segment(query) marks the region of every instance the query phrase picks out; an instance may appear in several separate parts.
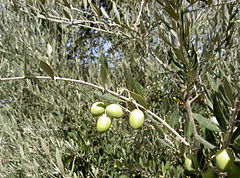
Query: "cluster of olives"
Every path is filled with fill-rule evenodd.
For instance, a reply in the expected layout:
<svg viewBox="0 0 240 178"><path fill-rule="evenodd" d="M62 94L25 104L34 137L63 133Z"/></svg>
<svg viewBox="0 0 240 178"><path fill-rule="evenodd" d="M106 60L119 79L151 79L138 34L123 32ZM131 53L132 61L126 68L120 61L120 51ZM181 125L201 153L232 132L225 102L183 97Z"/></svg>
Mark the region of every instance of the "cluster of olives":
<svg viewBox="0 0 240 178"><path fill-rule="evenodd" d="M215 156L215 160L216 166L220 172L227 172L229 178L240 178L240 165L236 164L235 159L235 157L233 153L230 149L222 149L218 151ZM189 156L185 157L185 166L188 171L196 171L199 165L199 163L195 155L187 155ZM216 169L209 167L208 169L203 172L203 178L215 178L219 177L217 175Z"/></svg>
<svg viewBox="0 0 240 178"><path fill-rule="evenodd" d="M95 116L100 116L97 121L97 125L96 126L98 131L102 132L107 130L110 128L111 124L111 118L119 118L123 117L124 113L121 106L118 104L111 104L107 106L102 102L95 102L91 107L90 112ZM138 109L136 109L132 111L129 116L129 123L132 128L137 129L139 128L143 125L144 121L144 115L142 111Z"/></svg>

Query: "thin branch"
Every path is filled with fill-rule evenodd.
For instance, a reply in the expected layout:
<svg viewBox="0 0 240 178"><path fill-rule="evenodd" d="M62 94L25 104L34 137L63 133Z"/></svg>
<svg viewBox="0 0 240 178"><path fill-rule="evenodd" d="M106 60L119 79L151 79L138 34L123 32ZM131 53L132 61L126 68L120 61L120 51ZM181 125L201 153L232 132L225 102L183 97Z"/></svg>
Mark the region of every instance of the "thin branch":
<svg viewBox="0 0 240 178"><path fill-rule="evenodd" d="M192 110L191 107L191 100L188 99L190 98L188 98L185 103L186 108L190 122L192 123L193 129L193 133L195 137L198 136L199 136L196 126L193 116Z"/></svg>
<svg viewBox="0 0 240 178"><path fill-rule="evenodd" d="M226 142L225 142L223 147L225 148L229 146L231 142L231 140L233 136L235 127L236 119L240 110L240 95L239 93L235 100L233 107L233 111L230 121L230 125L228 137L226 140Z"/></svg>
<svg viewBox="0 0 240 178"><path fill-rule="evenodd" d="M210 143L206 140L202 138L200 134L198 132L196 124L194 119L192 110L191 106L192 102L198 98L198 93L194 98L190 100L188 97L185 103L185 105L188 115L189 119L193 127L193 132L194 138L203 144L205 144L212 148L215 148L215 146Z"/></svg>
<svg viewBox="0 0 240 178"><path fill-rule="evenodd" d="M196 94L196 96L190 100L190 104L196 100L199 96L199 94Z"/></svg>
<svg viewBox="0 0 240 178"><path fill-rule="evenodd" d="M54 77L54 80L59 80L71 82L78 83L103 91L111 94L123 100L128 102L133 103L133 102L132 99L125 97L113 91L97 85L81 80L72 79L68 78ZM140 108L152 116L157 120L164 126L168 129L177 137L178 137L181 142L188 146L190 146L190 144L179 134L169 125L162 119L154 113L141 105L137 103L134 103L138 108ZM25 77L16 77L4 78L0 78L0 81L16 80L29 79L51 79L52 81L52 78L47 76L27 76Z"/></svg>
<svg viewBox="0 0 240 178"><path fill-rule="evenodd" d="M41 14L38 14L36 17L38 18L47 20L53 22L66 24L70 25L74 25L83 27L91 29L102 32L110 34L121 35L122 35L128 38L131 38L131 36L125 33L116 32L112 31L105 30L100 28L93 27L86 25L82 24L84 23L101 24L101 25L106 24L110 26L113 26L114 24L107 23L95 21L83 20L75 20L77 19L69 20L68 18L53 16L49 14L47 15L50 17L47 17ZM21 10L21 11L29 14L35 16L34 14L30 13L29 12L25 10Z"/></svg>

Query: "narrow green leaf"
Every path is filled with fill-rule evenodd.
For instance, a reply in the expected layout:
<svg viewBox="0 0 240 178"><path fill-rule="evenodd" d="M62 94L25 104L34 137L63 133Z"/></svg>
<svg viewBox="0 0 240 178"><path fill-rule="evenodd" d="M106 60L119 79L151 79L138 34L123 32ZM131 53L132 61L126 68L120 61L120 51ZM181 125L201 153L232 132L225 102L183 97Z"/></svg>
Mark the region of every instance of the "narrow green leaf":
<svg viewBox="0 0 240 178"><path fill-rule="evenodd" d="M180 111L176 110L170 115L170 118L169 125L173 127L177 125L179 125L181 117L179 112Z"/></svg>
<svg viewBox="0 0 240 178"><path fill-rule="evenodd" d="M117 19L120 23L120 15L117 9L116 3L113 1L112 4L113 2L112 7L112 9L117 18Z"/></svg>
<svg viewBox="0 0 240 178"><path fill-rule="evenodd" d="M234 142L236 140L240 140L240 127L238 127L234 132L232 139L231 143L232 142Z"/></svg>
<svg viewBox="0 0 240 178"><path fill-rule="evenodd" d="M100 74L103 86L105 86L107 82L108 72L106 68L105 68L103 64L101 64L100 69Z"/></svg>
<svg viewBox="0 0 240 178"><path fill-rule="evenodd" d="M232 88L229 81L226 77L224 77L223 84L224 90L228 99L231 104L233 103L233 93Z"/></svg>
<svg viewBox="0 0 240 178"><path fill-rule="evenodd" d="M179 20L179 16L178 15L171 6L166 7L166 5L164 9L168 12L168 13L170 16L171 17L177 21Z"/></svg>
<svg viewBox="0 0 240 178"><path fill-rule="evenodd" d="M225 119L223 115L223 110L222 112L221 106L219 100L216 95L215 93L213 96L213 112L220 126L221 131L222 129L225 130L227 129L227 127Z"/></svg>
<svg viewBox="0 0 240 178"><path fill-rule="evenodd" d="M200 126L208 129L212 131L219 132L221 131L217 125L217 124L212 121L211 120L206 118L199 114L195 113L193 113L193 117L195 118L200 125Z"/></svg>
<svg viewBox="0 0 240 178"><path fill-rule="evenodd" d="M173 146L171 146L168 142L163 139L159 138L157 138L157 142L158 141L160 145L162 145L166 146L170 148L173 148Z"/></svg>
<svg viewBox="0 0 240 178"><path fill-rule="evenodd" d="M218 93L215 94L218 96L218 97L223 103L226 107L229 106L231 106L231 104L226 93L224 89L224 86L220 85L218 89Z"/></svg>
<svg viewBox="0 0 240 178"><path fill-rule="evenodd" d="M240 27L240 20L236 20L235 22L234 20L234 24L236 27Z"/></svg>
<svg viewBox="0 0 240 178"><path fill-rule="evenodd" d="M164 42L167 43L170 47L174 48L173 44L170 43L170 42L166 37L161 31L159 31L159 35Z"/></svg>
<svg viewBox="0 0 240 178"><path fill-rule="evenodd" d="M214 91L217 91L218 90L218 86L214 81L213 77L207 72L206 75L209 83L211 87Z"/></svg>
<svg viewBox="0 0 240 178"><path fill-rule="evenodd" d="M45 62L41 60L40 61L40 65L41 69L45 72L53 79L54 79L54 73L51 67Z"/></svg>
<svg viewBox="0 0 240 178"><path fill-rule="evenodd" d="M48 42L47 47L47 55L50 57L53 51L52 47Z"/></svg>
<svg viewBox="0 0 240 178"><path fill-rule="evenodd" d="M186 60L183 53L181 49L177 48L173 48L173 51L177 58L181 60L184 64L186 64Z"/></svg>
<svg viewBox="0 0 240 178"><path fill-rule="evenodd" d="M103 93L99 91L95 91L94 93L97 97L101 98L110 102L127 102L125 101L120 99L108 93L104 94Z"/></svg>
<svg viewBox="0 0 240 178"><path fill-rule="evenodd" d="M192 122L185 122L185 127L183 128L185 128L184 132L184 136L188 142L191 142L191 140L193 133L193 127Z"/></svg>
<svg viewBox="0 0 240 178"><path fill-rule="evenodd" d="M86 10L88 5L88 0L83 0L84 9Z"/></svg>
<svg viewBox="0 0 240 178"><path fill-rule="evenodd" d="M101 79L104 86L105 86L107 82L107 78L109 73L109 69L107 59L101 51L100 53L99 58L100 64L101 62L100 71Z"/></svg>
<svg viewBox="0 0 240 178"><path fill-rule="evenodd" d="M96 16L100 16L100 11L99 11L97 6L93 3L92 4L90 0L90 6L93 12Z"/></svg>
<svg viewBox="0 0 240 178"><path fill-rule="evenodd" d="M145 98L138 94L133 92L129 91L132 98L135 100L144 107L147 108L147 100L146 102Z"/></svg>
<svg viewBox="0 0 240 178"><path fill-rule="evenodd" d="M63 12L65 17L69 19L71 22L72 20L72 16L70 10L67 8L63 8Z"/></svg>
<svg viewBox="0 0 240 178"><path fill-rule="evenodd" d="M104 8L104 7L101 6L100 11L101 9L102 14L107 18L109 19L110 18L108 14Z"/></svg>
<svg viewBox="0 0 240 178"><path fill-rule="evenodd" d="M134 84L133 75L129 66L125 63L124 63L123 67L124 65L124 74L126 81L125 79L126 83L126 86L128 90L133 91L134 87Z"/></svg>
<svg viewBox="0 0 240 178"><path fill-rule="evenodd" d="M199 135L196 135L195 138L206 147L210 149L212 149L216 148L216 146L212 144Z"/></svg>
<svg viewBox="0 0 240 178"><path fill-rule="evenodd" d="M134 80L134 91L138 94L144 97L144 91L142 85L138 82Z"/></svg>
<svg viewBox="0 0 240 178"><path fill-rule="evenodd" d="M47 144L45 139L41 138L41 146L46 155L49 155L50 157L50 153L49 148Z"/></svg>
<svg viewBox="0 0 240 178"><path fill-rule="evenodd" d="M59 170L63 176L64 174L64 165L62 161L62 155L61 151L57 148L56 153L56 157L57 165L59 169Z"/></svg>

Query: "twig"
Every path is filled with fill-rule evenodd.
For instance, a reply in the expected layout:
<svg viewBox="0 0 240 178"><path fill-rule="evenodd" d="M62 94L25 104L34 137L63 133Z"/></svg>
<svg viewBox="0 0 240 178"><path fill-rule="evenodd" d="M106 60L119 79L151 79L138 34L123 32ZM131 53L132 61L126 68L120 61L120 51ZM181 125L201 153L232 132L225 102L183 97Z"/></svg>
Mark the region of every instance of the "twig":
<svg viewBox="0 0 240 178"><path fill-rule="evenodd" d="M106 24L110 26L113 26L114 24L107 23L95 21L83 20L76 20L78 19L69 20L68 18L53 16L50 14L47 15L50 17L47 17L41 14L38 14L36 17L38 18L47 20L53 22L66 24L70 25L74 25L83 27L91 29L102 32L110 34L121 35L122 35L128 38L131 38L131 36L125 33L116 32L112 31L105 30L100 28L93 27L83 24L84 23L101 24ZM34 14L30 13L29 12L25 10L21 10L21 11L29 14L35 16Z"/></svg>
<svg viewBox="0 0 240 178"><path fill-rule="evenodd" d="M186 108L190 122L192 123L193 129L193 133L195 137L199 135L197 130L196 125L194 120L192 111L191 106L191 99L190 101L188 97L185 103Z"/></svg>
<svg viewBox="0 0 240 178"><path fill-rule="evenodd" d="M223 147L225 148L229 146L231 142L232 136L233 138L234 131L236 120L237 117L240 110L240 95L239 93L235 100L233 107L233 111L230 121L230 126L227 139L226 138L226 142L225 142Z"/></svg>
<svg viewBox="0 0 240 178"><path fill-rule="evenodd" d="M72 79L68 78L54 77L55 80L59 80L71 82L78 83L91 87L95 88L99 90L104 91L113 95L125 101L132 103L133 101L129 98L123 96L113 91L97 85L81 80ZM179 140L187 146L190 146L190 144L179 134L169 125L162 119L154 113L141 105L137 103L135 103L136 106L142 109L146 112L152 116L157 120L164 126L172 132L175 136L179 138ZM29 79L52 79L51 77L45 76L28 76L24 77L16 77L4 78L0 78L0 81L16 80Z"/></svg>
<svg viewBox="0 0 240 178"><path fill-rule="evenodd" d="M195 97L190 100L189 96L186 100L185 105L188 115L190 121L193 127L193 132L194 138L200 142L205 145L205 144L209 146L209 147L213 149L214 148L216 147L210 143L201 137L201 136L198 132L195 122L193 115L192 109L191 106L192 102L196 100L197 99L199 95L197 94Z"/></svg>

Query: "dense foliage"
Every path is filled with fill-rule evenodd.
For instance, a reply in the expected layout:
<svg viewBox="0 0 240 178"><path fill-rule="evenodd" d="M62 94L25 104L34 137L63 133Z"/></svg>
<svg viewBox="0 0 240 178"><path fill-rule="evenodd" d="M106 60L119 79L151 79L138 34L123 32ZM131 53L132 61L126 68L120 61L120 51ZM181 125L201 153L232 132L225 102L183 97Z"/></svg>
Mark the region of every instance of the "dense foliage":
<svg viewBox="0 0 240 178"><path fill-rule="evenodd" d="M240 157L240 51L240 33L239 5L236 0L200 0L138 0L133 1L117 0L84 0L80 1L72 0L0 0L0 88L0 177L146 177L199 177L212 166L220 178L230 173L220 171L216 166L214 156L222 147L233 150L236 167ZM91 105L99 101L107 104L118 103L125 108L123 118L113 119L110 129L103 133L96 130L96 118L90 112ZM144 111L146 120L140 129L132 129L128 123L129 112L137 107ZM189 154L197 163L195 168L189 169L184 164L184 158Z"/></svg>

